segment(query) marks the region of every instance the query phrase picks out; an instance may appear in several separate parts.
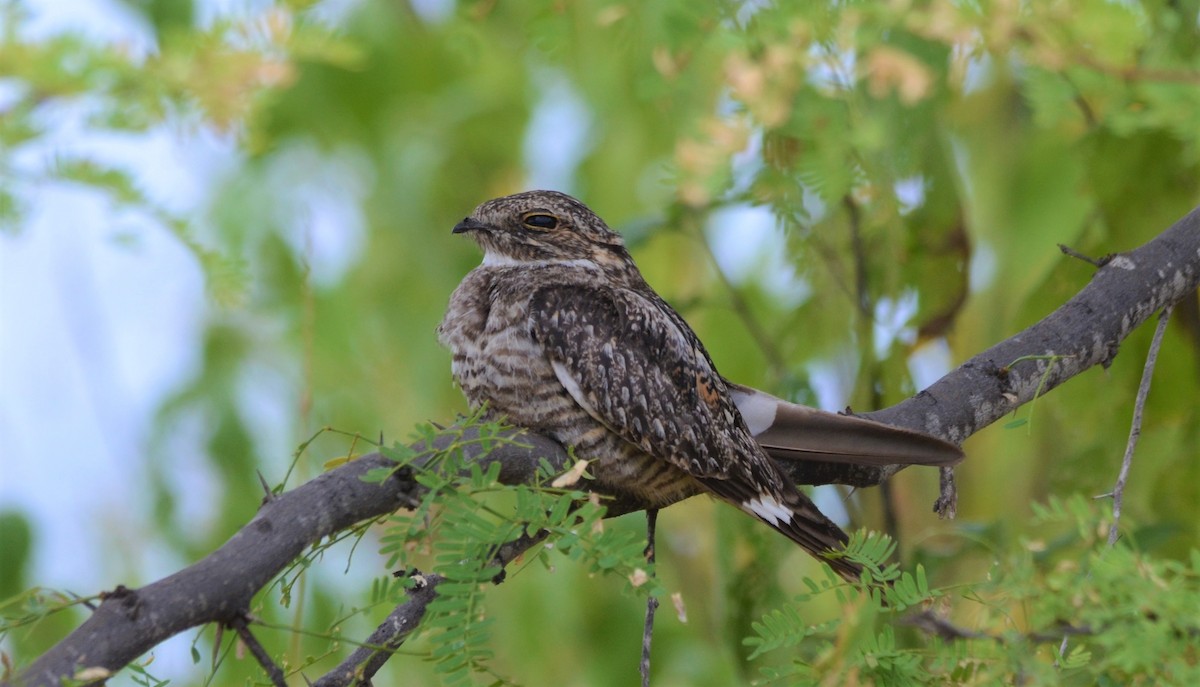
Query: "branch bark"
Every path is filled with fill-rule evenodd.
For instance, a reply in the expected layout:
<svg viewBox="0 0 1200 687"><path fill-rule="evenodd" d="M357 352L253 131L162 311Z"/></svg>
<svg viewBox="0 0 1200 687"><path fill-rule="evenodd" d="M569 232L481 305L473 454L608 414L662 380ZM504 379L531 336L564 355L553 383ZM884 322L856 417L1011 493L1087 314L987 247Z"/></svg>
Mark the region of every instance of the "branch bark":
<svg viewBox="0 0 1200 687"><path fill-rule="evenodd" d="M350 462L265 503L257 515L224 545L191 567L135 591L121 588L107 596L88 620L5 685L55 685L89 667L115 672L170 636L207 622L231 623L249 608L252 597L310 545L335 532L401 508L417 495L415 482L397 477L382 484L363 482L366 471L391 464L376 453ZM1200 208L1145 245L1110 259L1079 294L1035 325L973 357L926 390L893 407L865 415L874 420L921 431L959 443L1040 393L1045 393L1096 364L1109 365L1124 339L1151 315L1197 289L1200 278ZM564 449L545 437L515 430L508 435L521 443L504 443L485 455L476 443L464 448L467 459L502 463L501 482L512 484L530 481L543 457L561 470L569 464ZM783 465L798 483L876 485L902 468L797 462ZM425 606L396 609L414 626ZM1060 356L1051 362L1043 358L1014 362L1029 356ZM612 515L627 511L628 507L609 508Z"/></svg>
<svg viewBox="0 0 1200 687"><path fill-rule="evenodd" d="M923 391L894 406L862 416L887 424L914 429L958 443L1033 399L1039 393L1044 394L1095 365L1110 366L1125 338L1155 313L1195 291L1200 283L1200 208L1195 209L1151 241L1131 251L1112 256L1077 295L1035 324L973 357ZM785 468L799 484L837 483L858 486L876 486L904 466L859 466L811 462L786 464ZM1034 355L1041 358L1014 362ZM1061 356L1051 362L1044 356Z"/></svg>
<svg viewBox="0 0 1200 687"><path fill-rule="evenodd" d="M398 475L382 483L366 482L361 478L371 469L394 467L392 462L377 453L351 461L275 498L266 500L254 518L221 547L190 567L135 591L121 587L109 594L82 625L32 663L9 684L32 687L55 685L90 668L87 684L102 684L105 673L113 674L161 642L187 629L212 622L231 624L248 611L253 596L308 547L327 536L362 522L397 510L412 502L419 494L417 483ZM568 463L566 452L549 438L513 430L503 448L485 455L477 442L465 441L465 457L485 464L501 461L500 481L508 484L531 483L543 457L560 469ZM447 436L435 444L429 456L456 438Z"/></svg>

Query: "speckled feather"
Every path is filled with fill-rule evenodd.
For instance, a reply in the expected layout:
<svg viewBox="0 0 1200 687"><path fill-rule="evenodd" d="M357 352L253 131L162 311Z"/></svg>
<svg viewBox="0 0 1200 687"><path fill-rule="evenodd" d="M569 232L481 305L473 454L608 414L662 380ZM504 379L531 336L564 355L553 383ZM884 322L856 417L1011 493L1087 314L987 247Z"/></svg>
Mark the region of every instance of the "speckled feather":
<svg viewBox="0 0 1200 687"><path fill-rule="evenodd" d="M819 557L844 545L847 536L790 483L754 439L705 349L686 322L646 284L618 236L579 201L556 192L536 191L485 202L454 229L471 235L485 251L484 261L455 290L438 336L453 354L452 374L473 407L486 405L489 412L574 447L577 456L590 461L597 489L645 507L659 508L704 491L738 507L788 536L810 553ZM859 567L835 557L828 562L842 575L857 578ZM532 215L554 218L553 229L535 225L549 220L528 220Z"/></svg>

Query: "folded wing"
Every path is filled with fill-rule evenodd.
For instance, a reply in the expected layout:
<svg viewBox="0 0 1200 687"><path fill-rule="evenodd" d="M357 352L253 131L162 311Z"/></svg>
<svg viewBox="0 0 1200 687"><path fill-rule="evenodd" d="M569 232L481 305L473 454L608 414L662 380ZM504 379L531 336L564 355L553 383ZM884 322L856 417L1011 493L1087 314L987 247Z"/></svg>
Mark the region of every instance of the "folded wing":
<svg viewBox="0 0 1200 687"><path fill-rule="evenodd" d="M560 382L583 409L606 427L651 456L668 462L691 476L712 493L780 531L815 556L825 559L846 578L856 579L861 568L845 559L823 555L844 545L848 537L789 482L780 470L755 442L735 406L727 384L716 371L705 350L686 323L662 299L625 289L574 285L539 289L531 298L531 335L541 342Z"/></svg>

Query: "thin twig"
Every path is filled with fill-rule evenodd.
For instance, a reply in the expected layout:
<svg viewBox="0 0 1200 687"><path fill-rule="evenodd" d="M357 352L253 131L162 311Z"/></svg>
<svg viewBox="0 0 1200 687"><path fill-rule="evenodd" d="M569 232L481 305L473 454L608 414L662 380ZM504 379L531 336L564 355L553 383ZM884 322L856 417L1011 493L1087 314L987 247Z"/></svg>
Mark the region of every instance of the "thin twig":
<svg viewBox="0 0 1200 687"><path fill-rule="evenodd" d="M416 585L408 591L408 598L394 609L361 646L315 683L315 687L344 687L348 685L369 685L373 677L402 645L423 619L429 605L437 595L436 588L445 578L436 574L419 574L414 571L408 576L418 578ZM502 570L492 581L498 585L505 579L504 567L545 539L550 533L544 529L532 534L525 533L515 539L497 547L490 560Z"/></svg>
<svg viewBox="0 0 1200 687"><path fill-rule="evenodd" d="M878 410L883 406L881 365L873 345L869 344L875 322L875 303L870 291L868 264L868 251L863 236L861 210L850 194L846 194L841 201L848 214L848 224L854 268L854 299L858 315L855 322L860 341L866 343L862 350L862 369L866 371L867 379L866 385L870 410ZM879 487L884 531L893 538L899 549L903 550L895 497L892 481L885 481Z"/></svg>
<svg viewBox="0 0 1200 687"><path fill-rule="evenodd" d="M1140 436L1145 401L1148 395L1157 357L1170 315L1174 304L1168 304L1161 312L1146 359L1135 402L1130 432L1118 477L1111 495L1113 500L1113 519L1108 532L1107 542L1110 547L1116 544L1119 534L1119 524L1123 502L1123 494L1131 467L1133 454ZM1063 634L1058 653L1059 658L1065 657L1069 642L1069 635ZM1057 658L1054 665L1058 665Z"/></svg>
<svg viewBox="0 0 1200 687"><path fill-rule="evenodd" d="M1160 69L1113 64L1098 60L1086 55L1078 55L1077 63L1102 73L1128 81L1193 84L1200 84L1200 76L1192 69Z"/></svg>
<svg viewBox="0 0 1200 687"><path fill-rule="evenodd" d="M974 640L988 640L1001 644L1008 644L1012 642L1013 637L1006 634L991 634L978 632L957 626L944 617L931 610L925 610L900 618L898 623L914 627L930 635L949 640L969 639ZM1058 640L1059 636L1086 635L1095 635L1096 630L1088 626L1076 626L1064 624L1049 631L1027 633L1021 636L1024 640L1040 644Z"/></svg>
<svg viewBox="0 0 1200 687"><path fill-rule="evenodd" d="M225 629L225 625L217 623L212 649L210 672L215 674L218 667L220 656L220 648L223 642L223 636Z"/></svg>
<svg viewBox="0 0 1200 687"><path fill-rule="evenodd" d="M852 250L854 261L854 296L855 304L862 318L867 322L873 323L873 305L869 290L866 251L862 237L861 224L861 214L858 206L850 195L845 195L841 201L849 216L849 226Z"/></svg>
<svg viewBox="0 0 1200 687"><path fill-rule="evenodd" d="M436 588L445 579L439 575L433 574L422 575L414 574L417 584L408 591L408 600L397 606L367 639L367 640L333 669L314 683L314 687L342 687L350 685L370 685L374 676L400 647L418 626L428 606L437 595Z"/></svg>
<svg viewBox="0 0 1200 687"><path fill-rule="evenodd" d="M649 687L650 677L651 645L655 613L659 604L658 598L652 594L647 597L647 601L640 668L641 680L642 687ZM647 546L645 550L645 555L649 570L654 574L655 554L655 540L656 522L658 509L646 509L647 527Z"/></svg>
<svg viewBox="0 0 1200 687"><path fill-rule="evenodd" d="M266 672L272 683L276 687L287 687L286 677L283 671L274 661L266 650L250 631L247 622L247 615L241 614L234 618L229 624L237 633L241 642L249 649L251 653Z"/></svg>
<svg viewBox="0 0 1200 687"><path fill-rule="evenodd" d="M701 229L697 232L699 240L707 255L718 279L729 295L731 308L745 327L766 360L771 374L777 380L784 379L787 373L787 366L781 353L775 343L775 337L769 334L754 314L752 308L743 295L740 289L723 270L709 241L706 233Z"/></svg>
<svg viewBox="0 0 1200 687"><path fill-rule="evenodd" d="M1102 267L1112 260L1112 255L1107 255L1101 258L1093 258L1079 252L1065 244L1059 243L1058 247L1062 253L1066 255L1088 263L1097 268Z"/></svg>
<svg viewBox="0 0 1200 687"><path fill-rule="evenodd" d="M941 519L952 519L956 518L957 500L957 494L954 469L951 465L939 468L939 486L940 492L933 509Z"/></svg>
<svg viewBox="0 0 1200 687"><path fill-rule="evenodd" d="M1108 535L1108 544L1111 546L1117 543L1124 491L1130 470L1134 451L1140 436L1144 407L1149 391L1153 373L1161 343L1173 308L1172 304L1163 308L1147 355L1141 380L1135 401L1134 412L1129 436L1118 477L1112 493L1113 501L1113 518Z"/></svg>

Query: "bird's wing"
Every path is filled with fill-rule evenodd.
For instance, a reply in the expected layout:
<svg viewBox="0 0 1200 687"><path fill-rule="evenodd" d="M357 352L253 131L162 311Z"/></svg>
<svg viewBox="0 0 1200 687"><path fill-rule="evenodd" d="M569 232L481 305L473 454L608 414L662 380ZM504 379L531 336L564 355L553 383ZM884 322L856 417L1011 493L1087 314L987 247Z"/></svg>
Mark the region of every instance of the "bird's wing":
<svg viewBox="0 0 1200 687"><path fill-rule="evenodd" d="M757 445L738 412L724 379L718 374L701 343L682 318L661 299L625 289L572 285L540 288L531 296L531 335L542 344L558 378L577 403L595 419L648 454L667 461L696 478L707 490L777 529L817 557L841 547L848 537L785 479L781 471ZM860 568L836 557L828 561L841 574L856 579Z"/></svg>
<svg viewBox="0 0 1200 687"><path fill-rule="evenodd" d="M960 462L965 455L957 445L917 431L896 427L854 416L832 413L789 402L753 388L727 382L734 401L755 439L776 460L816 461L872 465L908 465L949 466Z"/></svg>
<svg viewBox="0 0 1200 687"><path fill-rule="evenodd" d="M626 289L572 285L540 288L531 299L531 335L542 344L561 383L591 416L650 455L663 458L695 477L723 478L740 447L735 442L736 412L727 389L695 335L665 303Z"/></svg>

